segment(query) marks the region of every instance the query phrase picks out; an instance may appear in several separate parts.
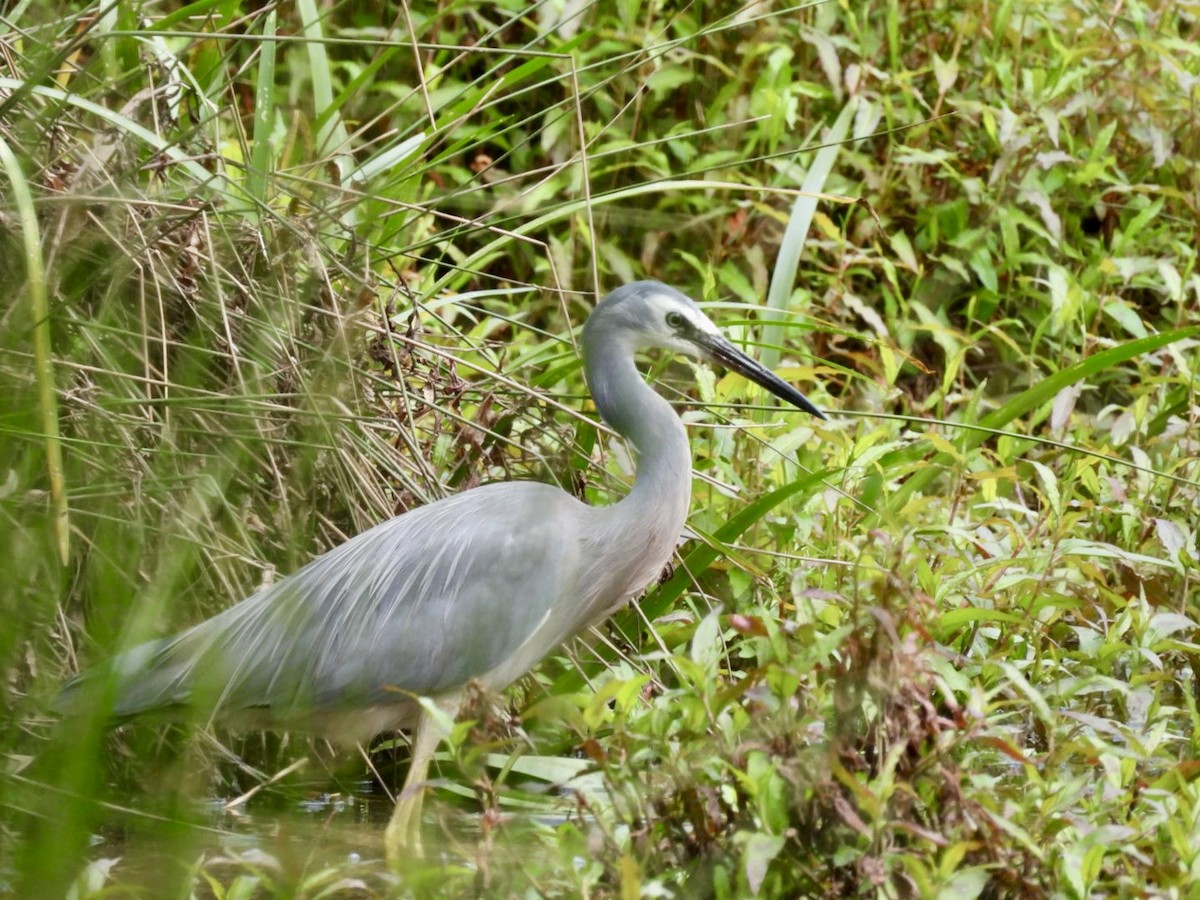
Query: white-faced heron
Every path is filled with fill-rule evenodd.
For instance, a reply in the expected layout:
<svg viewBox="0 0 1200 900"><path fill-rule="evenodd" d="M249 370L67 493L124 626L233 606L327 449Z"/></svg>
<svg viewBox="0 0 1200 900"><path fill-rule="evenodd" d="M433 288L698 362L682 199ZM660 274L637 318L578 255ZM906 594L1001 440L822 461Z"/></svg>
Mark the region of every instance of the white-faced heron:
<svg viewBox="0 0 1200 900"><path fill-rule="evenodd" d="M690 500L691 472L689 445L682 423L669 404L646 384L635 365L635 352L655 346L720 363L815 417L825 418L801 393L735 348L687 296L656 281L641 281L615 289L598 304L581 332L586 378L600 416L635 447L640 459L634 487L612 507L590 507L557 487L527 481L483 485L389 519L326 553L275 584L179 635L135 647L66 685L57 705L67 711L88 695L82 685L102 679L117 718L152 712L218 718L240 727L313 731L344 742L367 741L386 730L413 730L411 766L384 839L390 859L418 845L421 798L438 734L416 697L432 698L453 717L468 681L499 691L524 674L550 651L610 615L659 575L680 539Z"/></svg>

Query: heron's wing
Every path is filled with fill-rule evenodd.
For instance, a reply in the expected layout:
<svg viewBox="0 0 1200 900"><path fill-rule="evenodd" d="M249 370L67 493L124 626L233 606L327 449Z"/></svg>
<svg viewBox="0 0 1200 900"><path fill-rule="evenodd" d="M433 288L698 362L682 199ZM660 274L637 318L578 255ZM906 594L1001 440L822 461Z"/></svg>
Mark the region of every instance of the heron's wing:
<svg viewBox="0 0 1200 900"><path fill-rule="evenodd" d="M563 639L561 604L578 596L586 506L555 488L533 483L505 483L478 488L391 519L310 562L297 572L221 614L175 637L135 648L113 661L117 715L128 715L175 706L194 706L220 714L256 709L300 725L303 711L350 710L394 703L411 696L443 694L501 667L518 655L533 663ZM556 638L543 647L531 640L554 617Z"/></svg>

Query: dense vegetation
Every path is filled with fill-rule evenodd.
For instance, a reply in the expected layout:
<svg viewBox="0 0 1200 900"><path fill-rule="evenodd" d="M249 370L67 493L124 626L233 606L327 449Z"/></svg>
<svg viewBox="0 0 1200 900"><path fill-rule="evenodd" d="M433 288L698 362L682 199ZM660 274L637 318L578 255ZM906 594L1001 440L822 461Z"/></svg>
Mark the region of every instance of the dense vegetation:
<svg viewBox="0 0 1200 900"><path fill-rule="evenodd" d="M393 892L498 896L1189 896L1200 876L1197 529L1200 505L1200 5L1193 1L785 4L449 2L422 4L17 0L0 20L0 314L0 692L0 896L152 896L376 896ZM439 786L426 804L427 862L391 874L379 858L386 798L365 784L367 765L304 739L195 733L150 722L107 733L101 713L59 724L46 710L57 686L82 665L202 618L391 514L485 481L532 477L609 504L628 487L631 464L587 402L573 337L598 293L635 277L657 277L694 295L731 334L832 413L825 424L768 405L736 376L656 363L651 375L689 421L696 468L691 541L639 606L550 660L502 698L482 697L442 745ZM386 745L371 754L383 785L398 784Z"/></svg>

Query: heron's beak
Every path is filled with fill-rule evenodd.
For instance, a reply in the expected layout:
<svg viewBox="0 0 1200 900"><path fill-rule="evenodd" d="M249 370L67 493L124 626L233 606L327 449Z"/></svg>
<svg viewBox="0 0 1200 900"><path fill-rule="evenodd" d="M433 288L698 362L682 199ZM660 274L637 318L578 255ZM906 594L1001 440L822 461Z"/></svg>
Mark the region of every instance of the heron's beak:
<svg viewBox="0 0 1200 900"><path fill-rule="evenodd" d="M828 418L800 392L755 360L741 352L722 336L709 334L696 334L694 338L707 356L714 361L742 375L761 386L776 396L822 420Z"/></svg>

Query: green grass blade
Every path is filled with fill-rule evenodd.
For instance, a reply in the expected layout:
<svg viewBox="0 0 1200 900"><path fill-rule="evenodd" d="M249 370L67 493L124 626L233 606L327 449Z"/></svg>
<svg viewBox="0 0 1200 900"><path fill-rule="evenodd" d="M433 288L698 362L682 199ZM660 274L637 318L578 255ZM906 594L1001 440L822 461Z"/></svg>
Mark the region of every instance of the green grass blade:
<svg viewBox="0 0 1200 900"><path fill-rule="evenodd" d="M855 98L851 98L825 136L825 144L817 153L801 184L802 194L795 201L774 267L767 297L768 310L764 314L763 345L759 355L764 366L772 369L778 366L784 337L782 323L789 304L806 238L819 201L840 149L840 144L846 137L859 105Z"/></svg>
<svg viewBox="0 0 1200 900"><path fill-rule="evenodd" d="M276 32L276 12L272 10L265 16L255 95L254 125L250 169L247 176L249 192L262 210L267 205L267 189L273 157L271 137L275 116L274 98L275 94Z"/></svg>
<svg viewBox="0 0 1200 900"><path fill-rule="evenodd" d="M196 190L203 188L232 203L244 202L243 189L229 180L220 169L215 173L209 171L186 150L170 139L163 137L121 113L65 90L39 85L29 86L22 80L0 77L0 91L14 91L27 88L30 94L74 107L94 115L116 132L135 138L196 180Z"/></svg>
<svg viewBox="0 0 1200 900"><path fill-rule="evenodd" d="M587 200L579 199L559 204L544 214L505 231L501 236L490 241L461 262L460 269L466 271L481 267L484 261L504 252L514 237L522 238L536 234L547 227L570 219L588 208L615 205L649 194L662 194L667 196L686 191L709 193L718 189L759 194L782 193L795 196L795 191L782 191L730 182L718 182L701 179L669 179L638 184L601 194L594 194ZM439 278L432 289L431 293L449 286L463 278L458 271L451 271ZM824 194L817 198L840 203L854 203L854 199L846 196Z"/></svg>
<svg viewBox="0 0 1200 900"><path fill-rule="evenodd" d="M296 8L302 19L313 92L314 115L319 123L317 143L318 153L332 155L343 183L353 166L348 133L338 108L334 103L333 76L330 59L326 50L321 14L314 0L298 0Z"/></svg>
<svg viewBox="0 0 1200 900"><path fill-rule="evenodd" d="M54 516L54 530L61 563L65 566L69 559L69 518L58 416L57 394L53 364L47 291L38 222L31 192L19 162L6 141L0 136L0 160L12 186L13 197L21 222L33 335L35 371L46 454L46 464Z"/></svg>
<svg viewBox="0 0 1200 900"><path fill-rule="evenodd" d="M1028 412L1052 400L1062 389L1087 379L1109 368L1178 341L1200 336L1200 326L1192 326L1132 340L1084 359L1038 382L996 410L983 417L979 424L987 428L999 429ZM944 470L956 462L950 453L940 452L913 474L893 495L888 505L893 514L901 510L914 494L921 492ZM914 462L921 457L919 446L917 452L899 451L880 461L883 468ZM989 438L987 433L972 430L963 434L959 440L960 449L965 452L976 448Z"/></svg>

